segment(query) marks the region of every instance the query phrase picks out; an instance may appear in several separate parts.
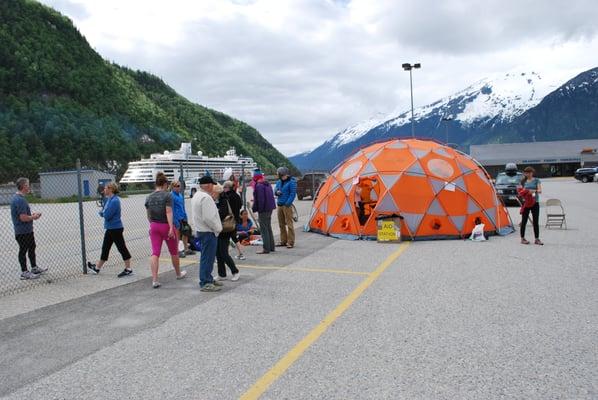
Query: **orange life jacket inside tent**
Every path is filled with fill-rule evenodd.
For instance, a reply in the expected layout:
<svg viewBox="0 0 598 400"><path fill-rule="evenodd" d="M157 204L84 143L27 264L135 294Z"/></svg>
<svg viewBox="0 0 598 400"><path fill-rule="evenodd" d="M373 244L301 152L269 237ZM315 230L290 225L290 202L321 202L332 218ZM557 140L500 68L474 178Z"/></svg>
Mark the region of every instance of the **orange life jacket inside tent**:
<svg viewBox="0 0 598 400"><path fill-rule="evenodd" d="M336 167L320 189L314 202L308 225L309 230L341 238L359 239L375 239L377 231L377 216L396 214L403 216L402 237L408 239L460 238L470 235L477 219L483 223L487 234L505 234L513 231L512 223L504 206L498 197L486 171L471 157L454 149L432 141L413 139L397 139L373 144L357 151Z"/></svg>

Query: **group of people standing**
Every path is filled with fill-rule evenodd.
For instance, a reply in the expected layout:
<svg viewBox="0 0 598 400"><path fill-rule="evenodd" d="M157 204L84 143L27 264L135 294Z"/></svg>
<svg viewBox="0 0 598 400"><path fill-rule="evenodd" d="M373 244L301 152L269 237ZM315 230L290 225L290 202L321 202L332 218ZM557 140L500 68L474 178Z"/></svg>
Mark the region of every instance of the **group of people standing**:
<svg viewBox="0 0 598 400"><path fill-rule="evenodd" d="M187 216L181 182L173 182L170 186L167 177L161 172L156 175L155 190L146 199L145 206L150 229L152 287L159 288L159 262L162 244L166 243L177 279L186 278L186 272L180 268L180 257L196 254L190 247L189 238L197 238L201 249L199 283L202 291L212 292L221 290L222 281L228 279L227 266L231 273L230 280L237 281L241 274L229 252L230 242L235 243L238 252L237 259L245 259L239 242L249 240L256 228L250 219L239 194L234 180L225 181L221 186L208 174L199 180L200 188L191 200L191 220ZM262 248L256 254L269 254L279 247L294 248L295 238L292 207L296 194L296 182L286 167L277 169L278 177L274 189L258 168L254 171L252 180L253 194L252 211L258 214L257 222L262 241ZM21 269L20 279L25 280L38 278L48 269L37 265L35 252L36 246L32 222L41 218L41 213L32 213L26 197L31 192L28 178L20 178L16 181L17 191L11 202L11 214L16 240L19 246L18 259ZM105 230L100 258L96 263L88 263L88 270L97 274L108 259L110 248L115 244L126 266L117 276L122 278L132 274L131 255L125 243L118 186L114 183L108 183L103 189L104 200L102 210L98 213L104 220ZM536 246L544 244L539 237L539 201L542 188L540 180L534 176L533 168L527 167L520 185L519 194L524 201L520 211L522 215L520 234L522 245L531 243L525 238L526 226L531 213ZM272 213L276 208L280 231L280 241L275 243L271 222ZM215 258L218 266L218 273L215 279L212 275ZM179 238L183 243L183 250L179 252ZM26 268L28 257L32 269Z"/></svg>

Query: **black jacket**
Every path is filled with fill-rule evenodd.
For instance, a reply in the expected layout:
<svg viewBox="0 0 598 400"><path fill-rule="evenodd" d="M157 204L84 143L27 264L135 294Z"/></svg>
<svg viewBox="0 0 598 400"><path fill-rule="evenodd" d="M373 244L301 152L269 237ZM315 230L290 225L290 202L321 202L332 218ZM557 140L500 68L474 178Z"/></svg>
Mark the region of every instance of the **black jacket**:
<svg viewBox="0 0 598 400"><path fill-rule="evenodd" d="M219 198L218 209L219 214L221 221L229 214L228 209L227 202L229 203L233 214L237 223L240 223L240 213L242 206L242 201L240 196L236 192L231 190L232 191L222 192Z"/></svg>

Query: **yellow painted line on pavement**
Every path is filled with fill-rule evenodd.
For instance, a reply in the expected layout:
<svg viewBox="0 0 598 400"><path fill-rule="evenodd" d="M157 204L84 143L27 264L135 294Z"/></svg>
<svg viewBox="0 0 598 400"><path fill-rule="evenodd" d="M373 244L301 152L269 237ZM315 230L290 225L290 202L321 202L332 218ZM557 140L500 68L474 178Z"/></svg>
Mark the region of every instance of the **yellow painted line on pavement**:
<svg viewBox="0 0 598 400"><path fill-rule="evenodd" d="M333 273L338 274L361 275L367 276L371 274L368 272L354 271L348 270L330 269L308 268L290 267L268 266L239 265L236 265L240 268L254 269L263 270L283 270L288 271L311 272Z"/></svg>
<svg viewBox="0 0 598 400"><path fill-rule="evenodd" d="M317 341L320 337L363 293L408 247L410 242L404 242L397 251L392 254L382 263L350 294L310 332L294 347L268 371L260 378L255 382L253 386L240 397L241 400L253 400L257 399L280 377L292 366L313 343Z"/></svg>

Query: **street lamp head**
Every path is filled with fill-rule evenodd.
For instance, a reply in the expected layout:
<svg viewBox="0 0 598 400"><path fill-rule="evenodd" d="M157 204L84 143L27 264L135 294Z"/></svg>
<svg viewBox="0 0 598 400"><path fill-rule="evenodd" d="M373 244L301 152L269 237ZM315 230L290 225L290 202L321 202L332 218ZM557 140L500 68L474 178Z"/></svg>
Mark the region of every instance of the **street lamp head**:
<svg viewBox="0 0 598 400"><path fill-rule="evenodd" d="M421 63L416 63L413 65L414 66L412 67L416 69L421 68Z"/></svg>
<svg viewBox="0 0 598 400"><path fill-rule="evenodd" d="M412 68L411 64L407 63L403 63L402 66L403 69L407 71L411 70Z"/></svg>

